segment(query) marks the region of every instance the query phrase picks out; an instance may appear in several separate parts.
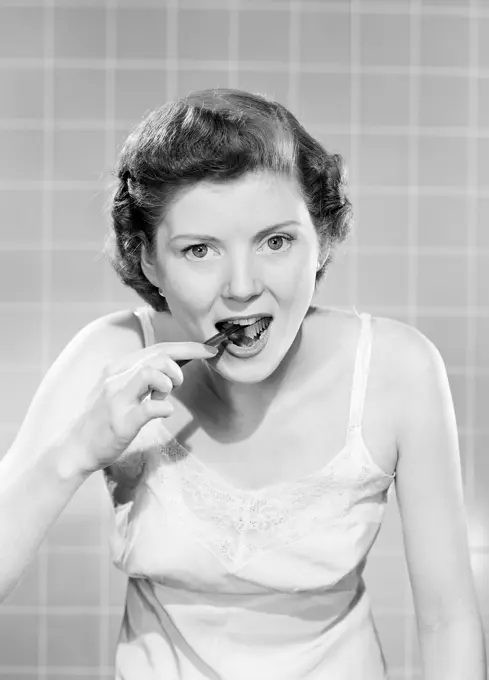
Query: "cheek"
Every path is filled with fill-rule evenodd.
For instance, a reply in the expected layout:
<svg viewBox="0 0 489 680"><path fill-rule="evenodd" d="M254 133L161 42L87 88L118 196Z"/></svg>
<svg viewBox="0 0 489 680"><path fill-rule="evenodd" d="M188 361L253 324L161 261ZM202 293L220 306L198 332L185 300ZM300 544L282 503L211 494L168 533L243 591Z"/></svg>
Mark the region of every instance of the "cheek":
<svg viewBox="0 0 489 680"><path fill-rule="evenodd" d="M171 296L181 305L190 310L195 311L204 307L209 298L203 286L193 286L191 281L186 280L186 283L178 283L177 285L173 285L169 292L171 291Z"/></svg>
<svg viewBox="0 0 489 680"><path fill-rule="evenodd" d="M278 272L277 281L280 279L282 291L287 291L287 295L296 296L303 291L307 291L314 287L317 262L317 256L309 250L304 249L298 257L290 258L285 267Z"/></svg>
<svg viewBox="0 0 489 680"><path fill-rule="evenodd" d="M209 277L198 277L192 276L188 269L174 267L165 278L165 286L164 288L170 307L172 302L177 306L183 308L189 313L197 316L200 310L205 310L215 295L215 284L212 283Z"/></svg>

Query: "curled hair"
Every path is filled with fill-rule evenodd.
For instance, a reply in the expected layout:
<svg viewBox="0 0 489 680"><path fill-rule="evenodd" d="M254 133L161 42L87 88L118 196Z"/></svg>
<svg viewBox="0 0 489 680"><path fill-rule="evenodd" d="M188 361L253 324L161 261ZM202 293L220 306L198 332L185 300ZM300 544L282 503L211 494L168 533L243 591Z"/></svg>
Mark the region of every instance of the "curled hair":
<svg viewBox="0 0 489 680"><path fill-rule="evenodd" d="M168 310L167 302L145 276L141 267L141 249L144 243L150 255L154 253L156 231L169 207L182 191L202 182L229 183L253 172L268 171L296 179L318 235L320 247L330 247L330 252L347 237L352 224L352 209L347 193L345 169L341 155L328 153L320 143L312 137L284 106L259 95L232 89L210 89L195 92L181 99L166 104L150 113L131 133L122 148L116 173L118 184L111 203L112 229L104 250L120 279L158 312ZM324 275L331 258L331 253L316 274L316 286Z"/></svg>

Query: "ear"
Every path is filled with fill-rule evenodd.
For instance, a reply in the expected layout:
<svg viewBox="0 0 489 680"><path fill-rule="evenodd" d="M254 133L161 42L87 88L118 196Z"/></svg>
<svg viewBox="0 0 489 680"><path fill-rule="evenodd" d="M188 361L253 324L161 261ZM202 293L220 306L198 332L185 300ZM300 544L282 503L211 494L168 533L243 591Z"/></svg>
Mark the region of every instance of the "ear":
<svg viewBox="0 0 489 680"><path fill-rule="evenodd" d="M143 243L141 249L141 267L143 272L146 277L152 284L158 288L161 287L157 277L155 267L152 259L149 254L147 247L145 243Z"/></svg>
<svg viewBox="0 0 489 680"><path fill-rule="evenodd" d="M321 251L319 254L318 258L317 271L321 268L328 259L330 254L331 248L329 245L328 247Z"/></svg>

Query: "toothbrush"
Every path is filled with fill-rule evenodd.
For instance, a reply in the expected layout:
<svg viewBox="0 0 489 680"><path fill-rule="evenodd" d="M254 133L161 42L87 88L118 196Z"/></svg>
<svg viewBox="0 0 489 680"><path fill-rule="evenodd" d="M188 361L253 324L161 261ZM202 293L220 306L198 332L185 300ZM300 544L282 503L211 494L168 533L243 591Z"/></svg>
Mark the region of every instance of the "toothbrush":
<svg viewBox="0 0 489 680"><path fill-rule="evenodd" d="M226 329L211 337L210 339L206 340L204 344L217 348L222 343L229 340L233 334L242 330L242 326L238 324L234 324ZM181 367L182 367L191 361L191 358L186 360L178 360L176 363Z"/></svg>

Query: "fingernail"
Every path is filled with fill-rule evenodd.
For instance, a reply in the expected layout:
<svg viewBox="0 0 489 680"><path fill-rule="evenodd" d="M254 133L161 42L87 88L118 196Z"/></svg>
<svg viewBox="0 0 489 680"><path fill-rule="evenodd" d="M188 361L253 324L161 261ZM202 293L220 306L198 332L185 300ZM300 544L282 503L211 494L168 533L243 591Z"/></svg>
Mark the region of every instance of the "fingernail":
<svg viewBox="0 0 489 680"><path fill-rule="evenodd" d="M219 349L210 345L205 344L205 347L211 352L215 355L218 353Z"/></svg>

